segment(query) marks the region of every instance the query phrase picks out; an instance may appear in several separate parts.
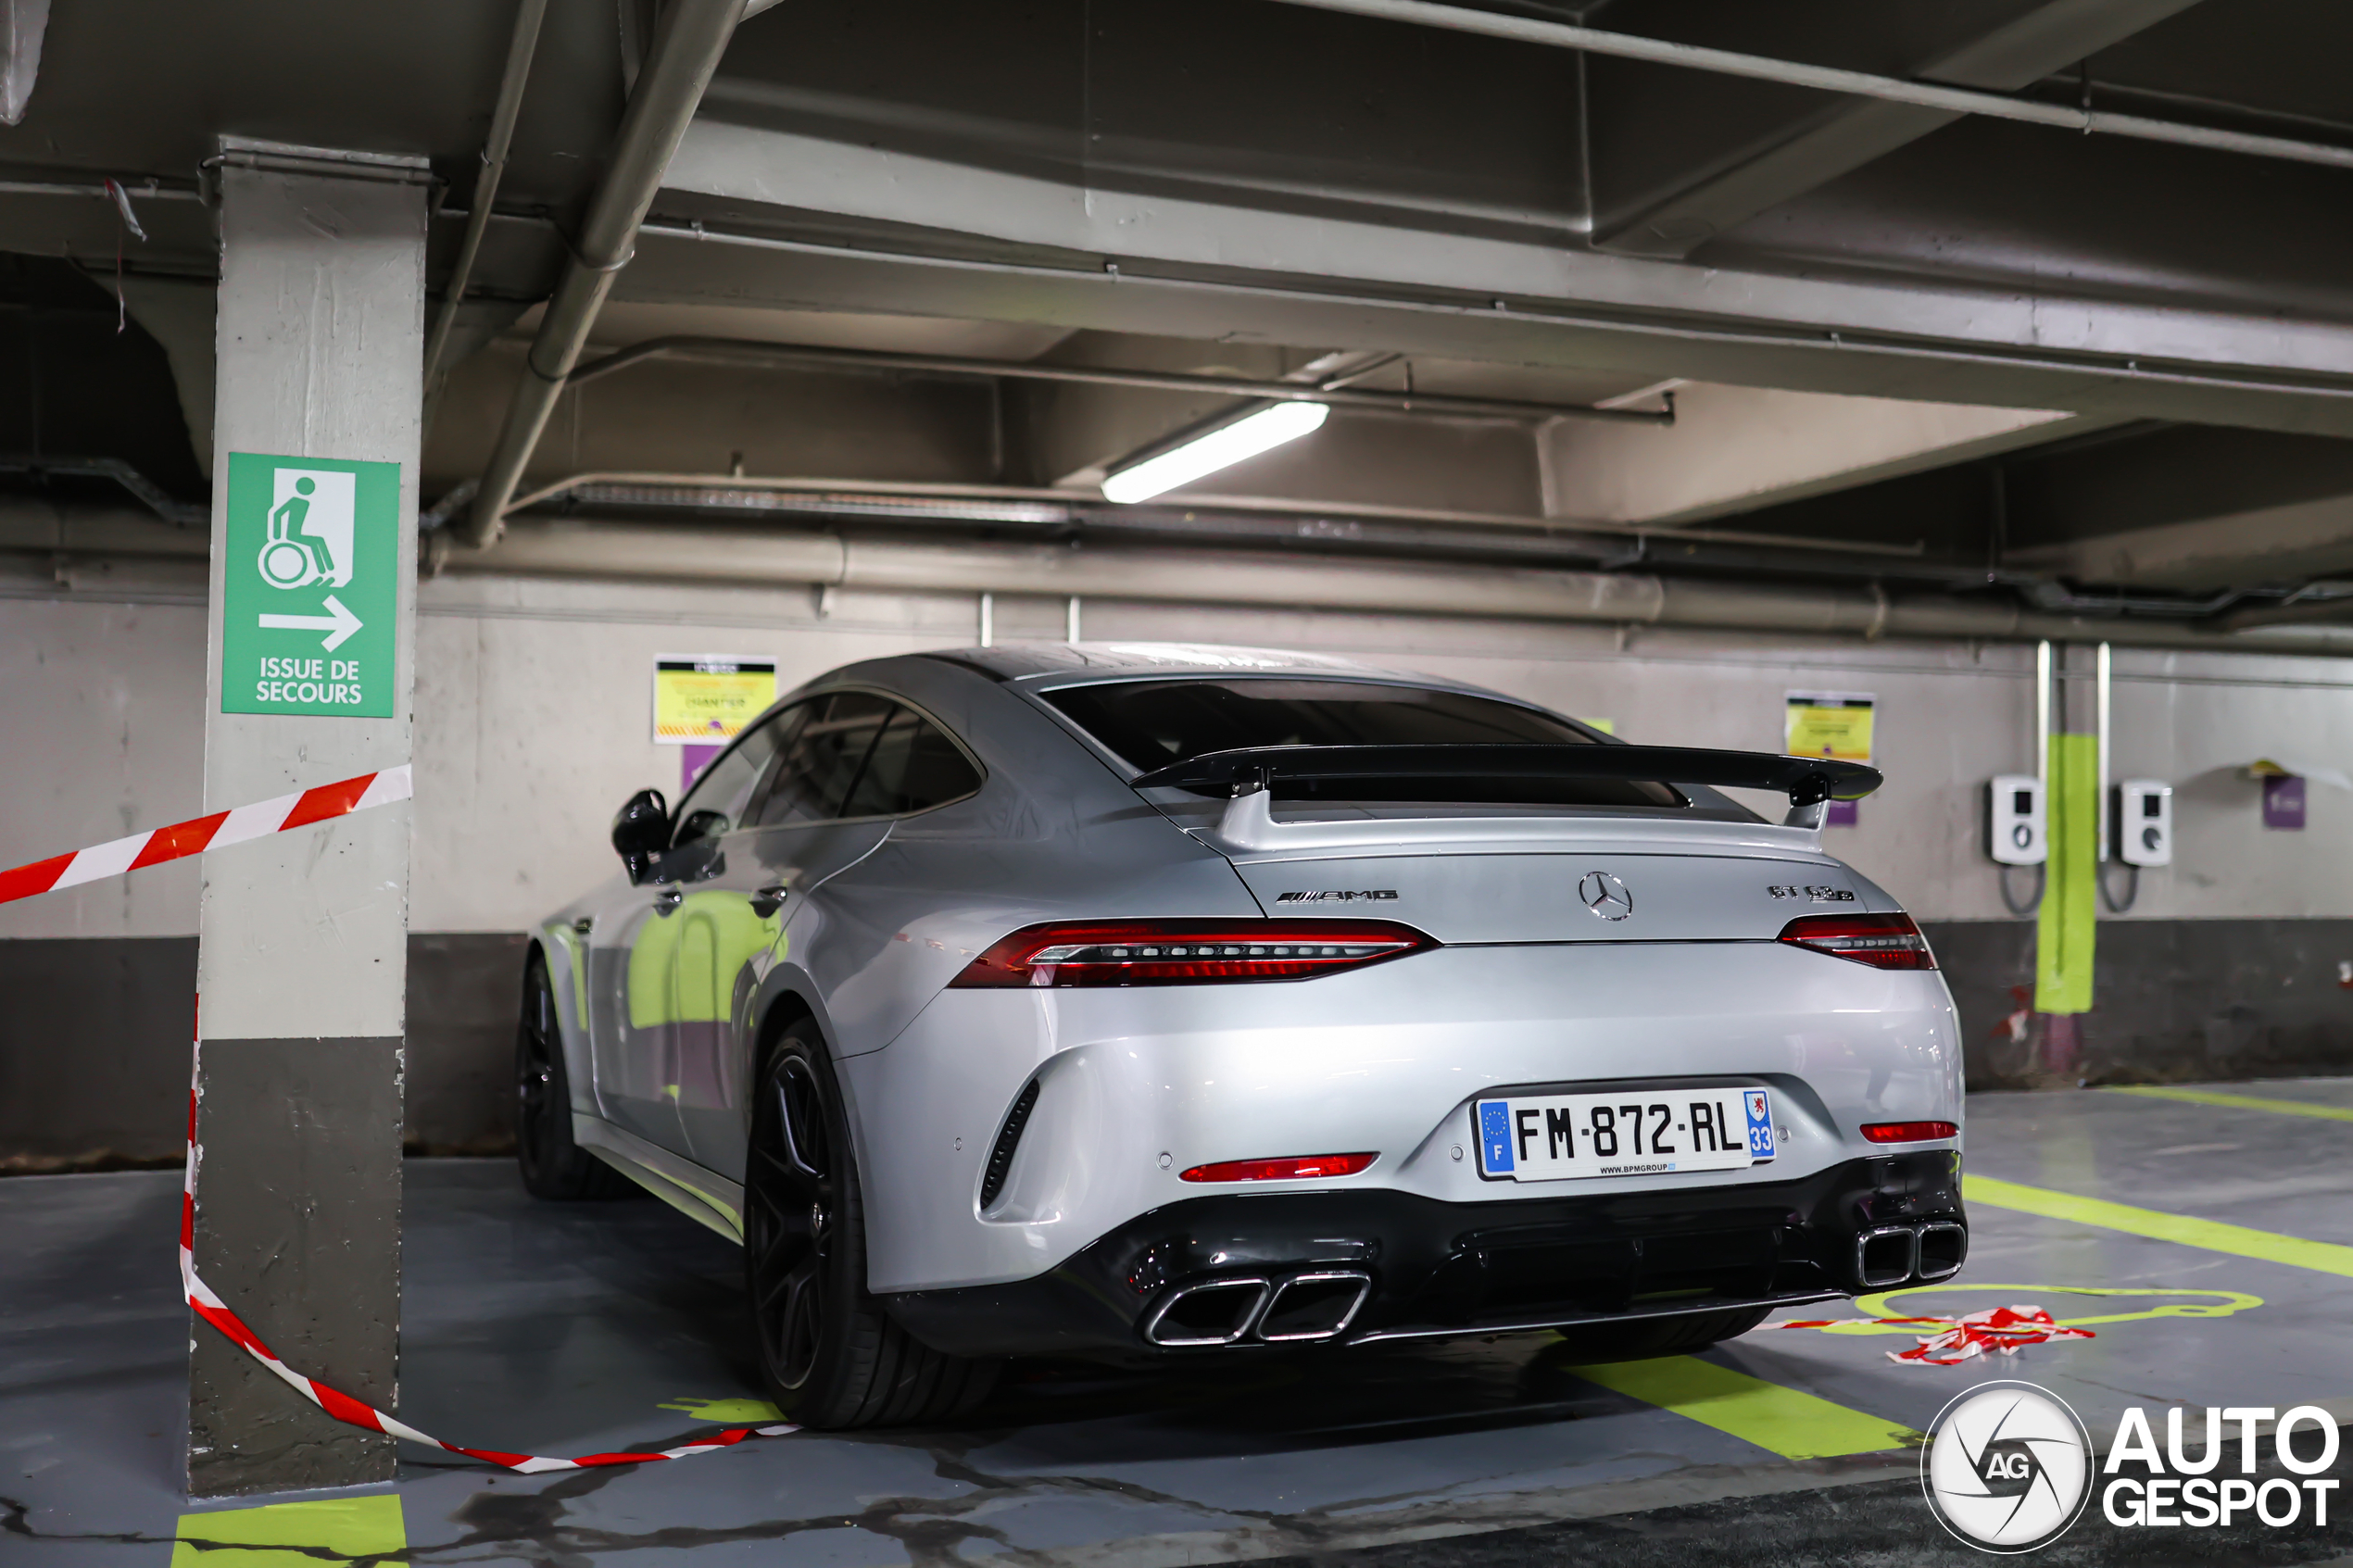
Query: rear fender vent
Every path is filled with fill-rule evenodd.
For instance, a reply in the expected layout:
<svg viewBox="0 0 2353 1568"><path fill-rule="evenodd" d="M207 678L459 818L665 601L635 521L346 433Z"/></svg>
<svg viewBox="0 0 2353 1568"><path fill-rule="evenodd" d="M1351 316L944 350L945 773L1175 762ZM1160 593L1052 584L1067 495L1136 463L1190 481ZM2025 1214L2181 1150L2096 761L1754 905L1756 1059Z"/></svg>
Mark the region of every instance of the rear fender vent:
<svg viewBox="0 0 2353 1568"><path fill-rule="evenodd" d="M986 1211L1001 1196L1019 1141L1039 1097L1041 1082L1034 1077L1024 1088L1008 1112L988 1159L979 1198L980 1208Z"/></svg>

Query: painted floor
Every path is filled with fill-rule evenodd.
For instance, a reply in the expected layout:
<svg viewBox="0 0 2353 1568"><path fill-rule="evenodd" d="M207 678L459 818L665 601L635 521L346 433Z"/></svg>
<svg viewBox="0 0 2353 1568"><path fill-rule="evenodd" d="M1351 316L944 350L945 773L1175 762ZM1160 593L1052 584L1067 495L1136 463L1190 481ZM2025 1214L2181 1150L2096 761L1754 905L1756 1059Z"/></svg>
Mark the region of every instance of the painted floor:
<svg viewBox="0 0 2353 1568"><path fill-rule="evenodd" d="M188 1321L175 1290L176 1172L0 1180L0 1564L598 1564L927 1565L997 1558L1043 1568L1290 1560L1370 1564L1875 1564L1983 1562L1938 1529L1918 1489L1917 1435L1949 1399L1982 1380L2019 1376L2060 1394L2103 1442L2126 1405L2320 1406L2353 1419L2353 1078L2120 1092L1972 1097L1968 1134L1973 1251L1958 1282L1856 1305L1807 1308L1784 1318L1942 1315L2032 1302L2097 1336L1949 1369L1891 1364L1916 1329L1768 1327L1702 1355L1580 1370L1549 1335L1273 1362L1253 1372L1145 1376L1022 1363L987 1410L954 1430L786 1437L658 1466L523 1478L409 1450L397 1484L349 1494L189 1508L179 1493ZM523 1196L507 1162L441 1160L409 1165L403 1417L470 1446L553 1453L672 1445L714 1424L756 1421L734 1248L656 1203L543 1206ZM2120 1530L2093 1512L2038 1563L2353 1562L2353 1532L2335 1512L2327 1527ZM2353 1440L2334 1473L2353 1477Z"/></svg>

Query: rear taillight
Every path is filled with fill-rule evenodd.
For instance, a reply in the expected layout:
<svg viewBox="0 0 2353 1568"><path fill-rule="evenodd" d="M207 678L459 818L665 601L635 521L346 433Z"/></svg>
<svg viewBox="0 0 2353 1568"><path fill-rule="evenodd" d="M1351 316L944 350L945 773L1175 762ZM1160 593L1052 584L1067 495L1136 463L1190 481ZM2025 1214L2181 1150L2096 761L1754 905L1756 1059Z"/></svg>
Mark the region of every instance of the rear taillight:
<svg viewBox="0 0 2353 1568"><path fill-rule="evenodd" d="M1354 1175L1370 1167L1378 1156L1374 1152L1224 1161L1189 1168L1180 1173L1180 1179L1190 1183L1219 1183L1339 1177Z"/></svg>
<svg viewBox="0 0 2353 1568"><path fill-rule="evenodd" d="M1924 936L1907 914L1859 914L1802 917L1790 922L1780 934L1779 940L1885 970L1933 970L1937 967Z"/></svg>
<svg viewBox="0 0 2353 1568"><path fill-rule="evenodd" d="M1215 921L1196 919L1119 922L1051 923L1024 928L997 942L950 982L951 987L1089 987L1294 980L1355 968L1438 946L1433 939L1402 923L1376 921Z"/></svg>
<svg viewBox="0 0 2353 1568"><path fill-rule="evenodd" d="M1865 1124L1858 1129L1868 1141L1887 1144L1950 1139L1958 1136L1957 1124L1941 1120Z"/></svg>

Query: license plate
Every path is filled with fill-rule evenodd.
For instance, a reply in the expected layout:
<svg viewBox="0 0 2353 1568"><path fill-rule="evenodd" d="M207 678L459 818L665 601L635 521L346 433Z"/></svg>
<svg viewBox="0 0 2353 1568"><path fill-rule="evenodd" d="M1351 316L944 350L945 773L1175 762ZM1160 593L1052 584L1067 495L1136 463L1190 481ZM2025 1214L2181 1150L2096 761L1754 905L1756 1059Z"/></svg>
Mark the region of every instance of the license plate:
<svg viewBox="0 0 2353 1568"><path fill-rule="evenodd" d="M1484 1175L1527 1182L1738 1169L1775 1158L1778 1148L1768 1090L1752 1087L1595 1093L1478 1100L1473 1111Z"/></svg>

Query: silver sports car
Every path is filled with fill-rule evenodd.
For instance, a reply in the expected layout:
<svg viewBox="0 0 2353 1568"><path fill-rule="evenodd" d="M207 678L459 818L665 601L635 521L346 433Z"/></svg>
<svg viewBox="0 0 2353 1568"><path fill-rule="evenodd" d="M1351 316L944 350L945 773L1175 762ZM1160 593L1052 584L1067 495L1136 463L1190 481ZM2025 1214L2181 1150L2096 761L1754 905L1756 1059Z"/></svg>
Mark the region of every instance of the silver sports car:
<svg viewBox="0 0 2353 1568"><path fill-rule="evenodd" d="M1953 1005L1923 937L1889 896L1820 848L1821 803L1874 788L1872 770L1830 759L1631 746L1526 702L1461 684L1312 656L1201 646L1011 646L893 658L837 670L777 703L704 772L673 811L650 789L624 805L611 834L627 872L548 920L534 936L519 1040L521 1168L533 1193L563 1199L644 1187L743 1245L761 1363L781 1408L819 1427L937 1419L977 1402L1006 1355L1076 1355L1121 1361L1304 1352L1416 1337L1558 1329L1596 1360L1687 1349L1745 1332L1774 1308L1952 1275L1967 1249L1960 1190L1961 1056ZM1771 822L1718 791L1741 786L1786 794L1788 820Z"/></svg>

